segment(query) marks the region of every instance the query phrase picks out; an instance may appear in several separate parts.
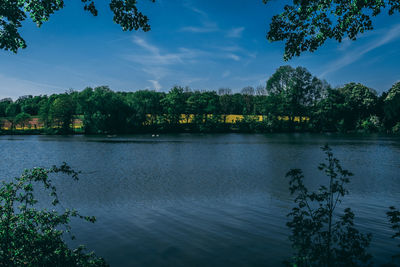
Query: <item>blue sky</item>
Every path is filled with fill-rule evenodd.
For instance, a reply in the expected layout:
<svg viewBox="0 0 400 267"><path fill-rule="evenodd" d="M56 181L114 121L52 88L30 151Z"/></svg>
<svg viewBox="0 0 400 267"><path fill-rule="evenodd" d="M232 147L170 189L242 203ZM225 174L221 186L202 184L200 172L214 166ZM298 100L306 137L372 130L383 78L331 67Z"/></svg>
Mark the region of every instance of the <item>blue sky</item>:
<svg viewBox="0 0 400 267"><path fill-rule="evenodd" d="M88 86L108 85L115 91L133 91L141 89L153 89L166 92L174 85L189 86L194 89L216 90L221 87L227 87L237 91L246 86L264 85L267 80L280 65L305 66L315 75L326 80L335 87L352 81L362 83L380 92L388 90L392 84L400 80L400 15L389 16L384 13L375 19L375 30L362 35L356 42L345 41L340 44L330 40L315 53L305 53L300 57L287 62L282 59L284 44L280 42L270 44L265 37L272 15L280 12L284 1L275 1L265 6L261 0L246 1L242 0L159 0L155 3L143 0L139 4L143 12L149 16L152 30L146 33L140 31L124 32L112 20L112 15L105 1L98 1L99 17L94 17L84 11L80 1L66 1L66 8L56 13L39 29L30 21L25 22L21 32L28 44L28 48L15 54L5 51L0 51L0 98L13 97L30 94L34 95L58 93L71 89L81 90Z"/></svg>

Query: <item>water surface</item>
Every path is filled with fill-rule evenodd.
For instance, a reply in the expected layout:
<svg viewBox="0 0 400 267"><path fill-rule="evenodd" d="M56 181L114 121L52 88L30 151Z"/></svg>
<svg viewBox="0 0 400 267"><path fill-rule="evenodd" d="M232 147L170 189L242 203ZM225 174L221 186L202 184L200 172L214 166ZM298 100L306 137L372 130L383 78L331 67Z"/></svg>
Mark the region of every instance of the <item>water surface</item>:
<svg viewBox="0 0 400 267"><path fill-rule="evenodd" d="M65 161L75 169L82 171L79 182L74 182L69 179L58 179L56 183L64 206L77 208L81 213L96 216L98 220L95 224L74 222L74 231L79 239L70 245L84 243L114 266L267 266L279 265L292 254L286 226L287 214L292 206L292 199L288 191L288 179L284 176L290 168L302 168L306 176L306 183L314 187L325 181L324 176L319 173L316 166L325 158L320 147L328 142L344 166L355 174L349 186L350 194L343 203L342 207L350 206L355 213L357 226L364 232L373 232L373 240L370 251L374 254L375 263L387 262L398 250L390 237L392 233L386 219L385 213L389 205L400 205L400 139L396 137L372 135L365 136L353 135L277 134L264 135L228 134L214 135L180 134L155 137L148 135L122 136L0 136L0 146L2 153L0 164L0 177L4 179L19 175L23 169L38 166L48 167Z"/></svg>

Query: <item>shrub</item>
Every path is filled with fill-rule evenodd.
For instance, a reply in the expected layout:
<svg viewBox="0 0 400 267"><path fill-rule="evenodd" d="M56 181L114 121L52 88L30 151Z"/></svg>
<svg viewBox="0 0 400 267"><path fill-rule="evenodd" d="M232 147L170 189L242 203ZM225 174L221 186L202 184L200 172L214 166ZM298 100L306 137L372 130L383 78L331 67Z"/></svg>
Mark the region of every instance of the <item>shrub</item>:
<svg viewBox="0 0 400 267"><path fill-rule="evenodd" d="M68 209L63 212L59 212L55 210L59 203L56 188L52 183L49 174L62 173L69 175L76 180L78 179L78 173L74 171L64 163L62 166L48 169L40 168L34 168L26 171L19 177L10 182L3 181L0 187L0 265L7 266L108 266L102 258L98 258L92 253L85 253L83 245L75 249L70 249L64 241L63 238L65 234L70 234L73 239L75 237L69 233L71 229L69 222L72 217L77 217L93 223L95 218L81 215L75 210ZM53 210L39 209L37 207L38 200L34 197L34 188L40 185L44 186L45 190L50 193L52 201Z"/></svg>
<svg viewBox="0 0 400 267"><path fill-rule="evenodd" d="M387 215L391 224L391 227L394 232L392 238L396 239L400 239L400 211L394 207L392 205L387 213ZM394 255L392 260L396 260L394 259L400 260L400 253L396 255ZM397 245L400 247L400 244Z"/></svg>
<svg viewBox="0 0 400 267"><path fill-rule="evenodd" d="M326 162L319 165L319 170L324 171L328 178L327 185L321 185L317 192L309 192L303 181L304 177L300 169L293 169L287 173L286 177L290 177L290 193L295 196L294 202L297 204L287 216L292 219L287 224L291 231L290 240L295 251L292 263L297 266L363 266L371 264L371 255L366 252L366 248L370 245L371 234L365 235L360 233L354 226L354 214L350 208L346 208L341 216L337 216L334 212L341 200L348 192L344 185L349 184L349 179L353 174L342 168L338 159L334 158L332 151L328 146L322 148L326 155Z"/></svg>
<svg viewBox="0 0 400 267"><path fill-rule="evenodd" d="M399 122L394 125L396 126L393 126L392 131L392 133L396 134L400 134L400 122Z"/></svg>
<svg viewBox="0 0 400 267"><path fill-rule="evenodd" d="M358 127L356 127L360 130L368 132L376 132L382 129L383 126L382 125L378 116L374 115L372 115L366 119L362 120L361 119L358 123Z"/></svg>

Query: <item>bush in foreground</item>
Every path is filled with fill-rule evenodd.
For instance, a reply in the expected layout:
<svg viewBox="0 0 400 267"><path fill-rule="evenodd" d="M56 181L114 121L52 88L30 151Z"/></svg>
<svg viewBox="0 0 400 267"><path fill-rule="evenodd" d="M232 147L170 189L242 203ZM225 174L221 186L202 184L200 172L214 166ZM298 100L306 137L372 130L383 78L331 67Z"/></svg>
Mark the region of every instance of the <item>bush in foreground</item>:
<svg viewBox="0 0 400 267"><path fill-rule="evenodd" d="M396 209L394 206L391 206L386 214L387 214L391 227L394 232L394 233L392 236L392 238L396 239L400 239L400 210ZM400 253L397 254L392 257L392 262L393 266L397 266L395 264L396 260L399 265L400 263ZM398 244L398 247L400 247L400 244Z"/></svg>
<svg viewBox="0 0 400 267"><path fill-rule="evenodd" d="M89 222L95 222L95 218L81 215L75 210L67 210L60 212L54 210L38 209L37 206L38 201L34 196L34 188L41 185L49 192L52 199L52 205L55 209L59 202L55 186L54 186L48 174L57 173L61 173L69 175L76 180L78 179L78 173L74 171L64 163L61 167L55 166L49 169L39 168L34 168L26 171L19 177L10 182L2 182L0 189L0 266L108 266L104 260L95 256L94 253L85 253L83 245L75 249L70 249L62 238L66 233L70 234L71 228L69 224L71 217L77 217L83 219Z"/></svg>
<svg viewBox="0 0 400 267"><path fill-rule="evenodd" d="M354 225L354 214L349 207L344 209L344 213L339 217L335 211L342 198L348 193L345 185L349 183L349 177L354 175L346 170L342 169L339 160L334 157L331 149L327 146L322 148L326 155L326 162L319 165L319 170L324 171L328 178L327 185L321 185L317 192L310 192L304 183L304 177L300 169L293 169L287 173L287 177L290 177L290 190L292 195L296 195L294 201L297 204L287 216L292 219L287 224L291 231L290 240L295 251L295 254L291 262L295 266L363 266L370 265L372 256L366 251L369 245L371 238L371 234L365 235L357 230Z"/></svg>

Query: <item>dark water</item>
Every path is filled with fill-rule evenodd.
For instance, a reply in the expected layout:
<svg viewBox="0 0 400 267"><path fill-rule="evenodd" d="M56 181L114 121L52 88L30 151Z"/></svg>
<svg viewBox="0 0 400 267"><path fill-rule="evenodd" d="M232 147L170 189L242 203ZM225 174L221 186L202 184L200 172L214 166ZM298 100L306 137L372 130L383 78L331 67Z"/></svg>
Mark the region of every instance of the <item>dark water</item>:
<svg viewBox="0 0 400 267"><path fill-rule="evenodd" d="M355 213L357 226L364 232L374 233L370 250L377 264L389 261L391 256L400 250L390 238L392 233L386 219L385 213L389 205L400 205L400 138L384 136L354 136L295 134L251 135L232 134L220 135L181 135L153 137L149 135L108 137L0 136L0 146L2 158L0 162L0 177L4 178L19 175L23 169L38 166L49 166L67 161L73 168L83 171L78 182L62 179L56 182L64 207L75 207L84 214L97 216L98 221L94 224L74 221L74 231L79 238L70 245L82 243L115 266L277 266L291 254L286 225L286 215L292 205L285 173L291 168L303 168L309 185L323 184L324 178L317 170L317 165L325 158L319 147L326 143L330 144L345 167L355 173L350 186L350 194L343 203L342 207L350 206Z"/></svg>

